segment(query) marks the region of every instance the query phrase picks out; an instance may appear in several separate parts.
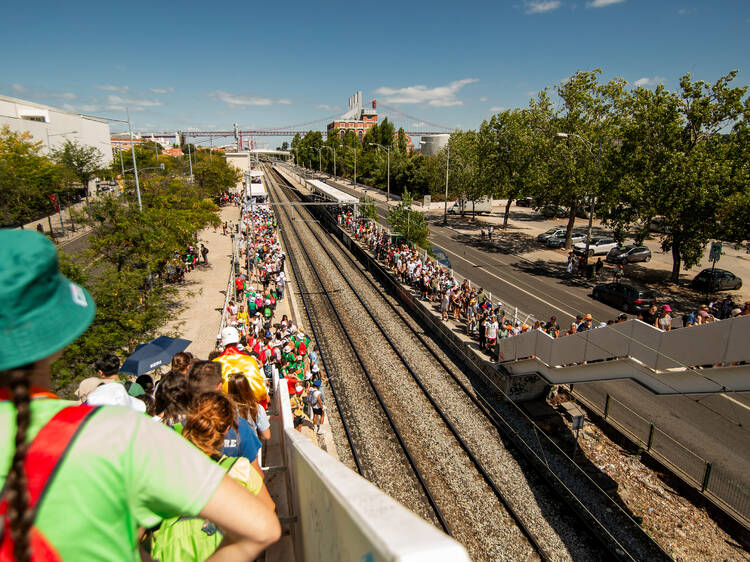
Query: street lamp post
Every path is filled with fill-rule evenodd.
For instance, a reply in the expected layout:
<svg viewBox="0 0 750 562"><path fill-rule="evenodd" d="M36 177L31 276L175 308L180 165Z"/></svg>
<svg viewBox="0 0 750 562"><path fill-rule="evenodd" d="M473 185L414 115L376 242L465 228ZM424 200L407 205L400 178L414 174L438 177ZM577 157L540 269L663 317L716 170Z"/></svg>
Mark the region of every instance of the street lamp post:
<svg viewBox="0 0 750 562"><path fill-rule="evenodd" d="M595 207L596 196L590 194L590 207L586 242L585 247L585 252L586 260L588 260L590 248L591 237ZM592 144L586 139L579 134L559 132L555 134L557 138L564 138L575 137L582 141L592 156L594 155ZM600 168L602 145L601 137L599 140L598 147L596 170L597 190L600 177Z"/></svg>
<svg viewBox="0 0 750 562"><path fill-rule="evenodd" d="M62 236L64 237L66 234L64 223L62 215L62 201L59 196L55 194L56 203L61 225ZM74 134L79 131L73 131L69 132L61 133L50 134L48 129L46 130L48 149L48 153L52 151L50 137L55 136L62 136L70 134ZM86 186L87 192L88 195L88 186Z"/></svg>
<svg viewBox="0 0 750 562"><path fill-rule="evenodd" d="M191 184L193 181L193 170L192 165L191 150L191 146L189 142L188 142L187 146L188 146L189 165L190 173L190 178Z"/></svg>
<svg viewBox="0 0 750 562"><path fill-rule="evenodd" d="M447 150L446 169L445 193L444 208L444 217L443 224L447 226L447 219L448 197L449 173L450 144L449 146L449 142L446 146Z"/></svg>
<svg viewBox="0 0 750 562"><path fill-rule="evenodd" d="M139 179L136 158L134 147L134 143L132 129L130 120L129 115L129 110L126 108L127 119L129 132L132 159L133 159L134 172L136 185L137 199L138 200L139 212L142 212L142 203L139 183Z"/></svg>
<svg viewBox="0 0 750 562"><path fill-rule="evenodd" d="M390 147L385 147L380 144L376 143L369 143L369 145L378 147L386 152L387 156L387 202L391 201L390 200Z"/></svg>

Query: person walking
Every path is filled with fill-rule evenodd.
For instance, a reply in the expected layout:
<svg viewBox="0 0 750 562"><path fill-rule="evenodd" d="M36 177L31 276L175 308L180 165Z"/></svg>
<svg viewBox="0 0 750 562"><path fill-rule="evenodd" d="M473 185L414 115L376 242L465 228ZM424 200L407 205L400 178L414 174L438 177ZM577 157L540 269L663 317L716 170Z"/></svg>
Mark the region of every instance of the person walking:
<svg viewBox="0 0 750 562"><path fill-rule="evenodd" d="M325 406L323 402L323 396L321 388L322 383L321 379L315 379L308 395L308 403L312 408L313 415L312 422L315 427L316 433L320 434L324 433L320 426L323 424L325 417Z"/></svg>
<svg viewBox="0 0 750 562"><path fill-rule="evenodd" d="M202 243L200 245L200 252L204 262L204 265L208 263L207 257L209 252L208 248Z"/></svg>
<svg viewBox="0 0 750 562"><path fill-rule="evenodd" d="M219 549L227 559L253 559L281 536L280 524L272 510L171 429L127 408L85 406L59 399L52 391L50 364L89 327L97 310L89 292L60 274L55 246L36 231L2 230L0 238L0 325L0 423L6 430L0 435L0 456L4 467L0 482L3 488L1 512L5 531L0 539L0 552L18 561L41 559L50 551L62 560L133 560L138 558L138 527L156 527L164 518L184 516L207 518L236 538Z"/></svg>

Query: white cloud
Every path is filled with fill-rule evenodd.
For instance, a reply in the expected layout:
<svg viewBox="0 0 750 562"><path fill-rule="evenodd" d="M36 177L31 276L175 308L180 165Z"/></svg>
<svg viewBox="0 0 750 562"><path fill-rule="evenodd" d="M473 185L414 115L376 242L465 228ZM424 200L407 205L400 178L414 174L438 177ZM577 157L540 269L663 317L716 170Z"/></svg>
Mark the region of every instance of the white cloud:
<svg viewBox="0 0 750 562"><path fill-rule="evenodd" d="M27 89L26 87L22 85L17 83L12 83L11 88L14 92L19 93L24 93L28 90Z"/></svg>
<svg viewBox="0 0 750 562"><path fill-rule="evenodd" d="M501 106L494 106L490 108L490 111L494 113L497 113L505 111L508 108Z"/></svg>
<svg viewBox="0 0 750 562"><path fill-rule="evenodd" d="M115 95L108 95L107 98L108 103L123 107L131 106L143 108L144 107L155 107L164 105L163 101L144 98L133 98L135 97L126 98Z"/></svg>
<svg viewBox="0 0 750 562"><path fill-rule="evenodd" d="M151 93L158 94L166 94L171 93L175 90L174 89L173 87L170 87L166 88L152 88L150 89Z"/></svg>
<svg viewBox="0 0 750 562"><path fill-rule="evenodd" d="M587 7L598 8L616 4L622 3L626 0L594 0L587 3Z"/></svg>
<svg viewBox="0 0 750 562"><path fill-rule="evenodd" d="M643 77L635 81L634 85L638 87L645 86L654 86L663 83L666 79L663 77L655 76L650 78L648 77Z"/></svg>
<svg viewBox="0 0 750 562"><path fill-rule="evenodd" d="M479 101L482 102L487 102L488 100L489 99L485 96L483 96L479 98Z"/></svg>
<svg viewBox="0 0 750 562"><path fill-rule="evenodd" d="M85 104L80 106L80 110L82 111L91 112L98 111L100 108L100 106L93 104Z"/></svg>
<svg viewBox="0 0 750 562"><path fill-rule="evenodd" d="M476 78L465 78L465 79L454 81L444 86L440 86L433 88L428 88L423 85L418 85L401 88L395 88L383 86L375 90L375 94L386 96L385 103L403 103L407 104L426 103L431 106L438 107L446 107L463 105L462 101L457 99L456 95L461 88L468 84L474 83L480 80Z"/></svg>
<svg viewBox="0 0 750 562"><path fill-rule="evenodd" d="M66 103L67 104L63 104L63 109L64 109L71 112L75 112L76 110L76 108L75 107L71 105Z"/></svg>
<svg viewBox="0 0 750 562"><path fill-rule="evenodd" d="M535 14L549 12L558 9L561 5L561 0L525 0L524 2L525 14Z"/></svg>
<svg viewBox="0 0 750 562"><path fill-rule="evenodd" d="M318 107L316 108L327 111L341 111L343 108L339 106L332 105L326 104L320 104L316 106Z"/></svg>
<svg viewBox="0 0 750 562"><path fill-rule="evenodd" d="M129 86L105 85L98 85L94 87L98 90L109 91L123 93L129 91Z"/></svg>
<svg viewBox="0 0 750 562"><path fill-rule="evenodd" d="M276 104L287 105L292 104L291 100L285 98L274 100L270 98L259 96L248 96L239 94L235 94L220 90L208 93L208 96L219 100L233 107L240 106L268 106Z"/></svg>

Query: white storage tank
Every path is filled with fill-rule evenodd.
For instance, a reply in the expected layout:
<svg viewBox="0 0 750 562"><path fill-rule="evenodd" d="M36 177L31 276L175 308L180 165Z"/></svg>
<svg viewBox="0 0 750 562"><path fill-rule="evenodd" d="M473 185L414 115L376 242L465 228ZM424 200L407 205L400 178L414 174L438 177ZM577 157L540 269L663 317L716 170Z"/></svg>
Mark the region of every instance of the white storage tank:
<svg viewBox="0 0 750 562"><path fill-rule="evenodd" d="M420 138L422 154L429 155L434 155L439 153L448 143L451 134L435 134L433 135L425 135Z"/></svg>

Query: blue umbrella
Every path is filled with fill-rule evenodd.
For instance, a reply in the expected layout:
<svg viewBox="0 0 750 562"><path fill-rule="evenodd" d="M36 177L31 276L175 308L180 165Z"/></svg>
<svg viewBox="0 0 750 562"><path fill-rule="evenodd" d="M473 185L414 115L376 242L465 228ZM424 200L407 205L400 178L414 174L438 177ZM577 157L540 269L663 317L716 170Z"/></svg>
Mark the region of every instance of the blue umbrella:
<svg viewBox="0 0 750 562"><path fill-rule="evenodd" d="M140 375L150 371L162 365L169 364L173 356L177 353L185 350L191 342L190 340L178 338L172 338L165 336L161 336L149 342L139 345L133 353L124 362L120 370L121 373Z"/></svg>

